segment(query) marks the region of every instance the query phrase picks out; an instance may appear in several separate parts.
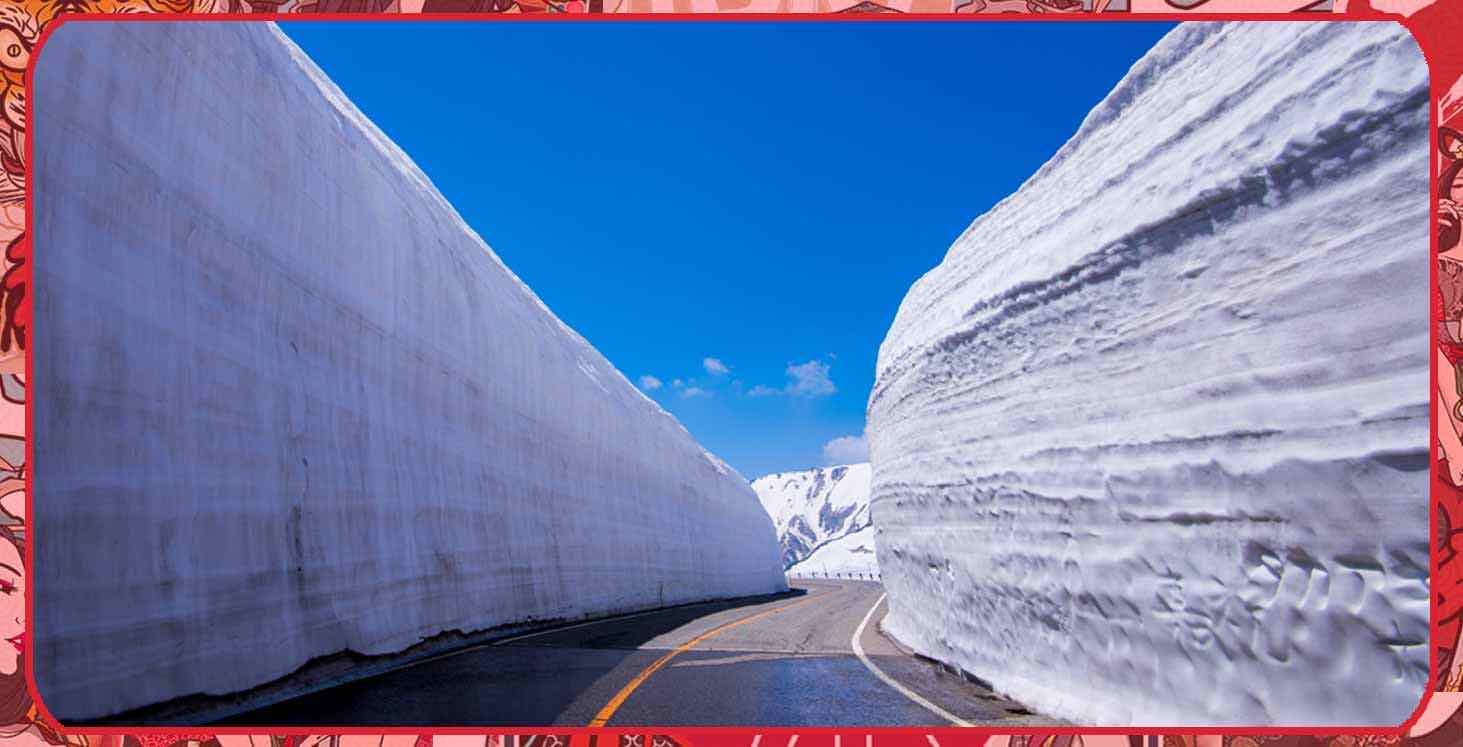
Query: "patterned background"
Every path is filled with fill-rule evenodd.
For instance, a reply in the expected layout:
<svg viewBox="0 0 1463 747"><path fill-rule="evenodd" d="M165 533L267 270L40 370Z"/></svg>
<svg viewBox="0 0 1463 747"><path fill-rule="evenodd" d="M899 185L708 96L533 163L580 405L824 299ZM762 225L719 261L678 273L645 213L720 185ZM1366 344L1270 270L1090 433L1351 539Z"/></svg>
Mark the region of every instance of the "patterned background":
<svg viewBox="0 0 1463 747"><path fill-rule="evenodd" d="M1244 13L1359 18L1401 17L1418 38L1431 65L1437 114L1437 284L1433 302L1437 348L1437 443L1434 493L1436 568L1433 578L1437 690L1410 735L1247 736L1030 734L1013 736L927 734L917 731L843 737L866 747L1356 747L1405 744L1438 747L1463 744L1463 656L1456 656L1463 627L1463 482L1463 0L0 0L0 242L5 248L0 277L0 540L0 638L17 637L15 665L0 656L0 747L58 745L85 747L790 747L839 747L830 733L760 734L751 729L699 730L689 737L646 734L429 735L389 734L240 735L200 733L77 734L57 728L36 704L27 683L24 649L26 598L24 573L6 569L24 569L26 533L25 362L29 316L29 244L26 233L26 71L44 30L65 14L187 13L191 14L354 13L360 14L467 13L540 14L571 13L743 13L1166 14L1170 17Z"/></svg>

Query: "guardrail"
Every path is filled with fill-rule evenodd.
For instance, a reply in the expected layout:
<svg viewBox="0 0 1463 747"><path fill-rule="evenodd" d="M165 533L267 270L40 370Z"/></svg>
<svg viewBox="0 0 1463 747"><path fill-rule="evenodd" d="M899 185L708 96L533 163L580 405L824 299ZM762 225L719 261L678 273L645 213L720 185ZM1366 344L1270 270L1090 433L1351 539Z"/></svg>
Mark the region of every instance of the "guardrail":
<svg viewBox="0 0 1463 747"><path fill-rule="evenodd" d="M881 581L881 575L873 572L834 572L823 570L788 572L787 577L791 579L825 579Z"/></svg>

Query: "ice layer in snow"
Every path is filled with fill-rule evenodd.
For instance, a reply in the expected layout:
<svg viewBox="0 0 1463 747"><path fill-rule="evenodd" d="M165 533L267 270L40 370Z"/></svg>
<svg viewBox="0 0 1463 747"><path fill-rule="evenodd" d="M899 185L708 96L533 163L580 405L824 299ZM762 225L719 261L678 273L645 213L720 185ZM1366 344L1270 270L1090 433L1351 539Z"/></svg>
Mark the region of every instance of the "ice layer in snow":
<svg viewBox="0 0 1463 747"><path fill-rule="evenodd" d="M1417 707L1428 677L1428 74L1420 50L1402 27L1392 23L1193 24L1176 28L1141 59L1049 162L1014 193L970 224L939 265L912 286L881 349L869 413L878 558L891 603L887 630L920 652L957 664L1045 714L1093 724L1400 724Z"/></svg>
<svg viewBox="0 0 1463 747"><path fill-rule="evenodd" d="M35 510L34 624L37 684L47 706L64 720L97 717L183 695L238 691L288 674L313 658L342 651L392 653L447 630L473 631L529 620L571 619L710 598L774 592L786 588L772 523L745 480L712 455L549 310L512 274L415 167L272 24L188 23L67 23L46 44L35 84ZM444 137L471 136L470 128L444 122Z"/></svg>

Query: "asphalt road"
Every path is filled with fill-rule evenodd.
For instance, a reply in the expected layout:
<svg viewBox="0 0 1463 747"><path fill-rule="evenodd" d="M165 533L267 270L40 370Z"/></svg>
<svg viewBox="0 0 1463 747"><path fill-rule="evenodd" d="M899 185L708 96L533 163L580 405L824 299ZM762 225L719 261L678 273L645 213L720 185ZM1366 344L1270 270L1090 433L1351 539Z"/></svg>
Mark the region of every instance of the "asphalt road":
<svg viewBox="0 0 1463 747"><path fill-rule="evenodd" d="M878 583L850 581L800 581L796 594L762 602L715 602L648 612L521 635L437 658L382 675L321 691L229 719L229 725L486 725L729 726L863 726L1051 723L1013 702L904 652L877 630L886 609ZM854 652L854 634L867 619L858 641L868 663Z"/></svg>

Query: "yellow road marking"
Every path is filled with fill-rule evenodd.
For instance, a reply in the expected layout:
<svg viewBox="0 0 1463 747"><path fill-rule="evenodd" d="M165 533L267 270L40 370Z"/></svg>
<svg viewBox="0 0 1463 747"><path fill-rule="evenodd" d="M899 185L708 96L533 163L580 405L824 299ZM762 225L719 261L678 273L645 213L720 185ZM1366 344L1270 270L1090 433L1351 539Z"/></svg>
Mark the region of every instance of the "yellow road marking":
<svg viewBox="0 0 1463 747"><path fill-rule="evenodd" d="M603 727L630 696L637 689L651 676L677 656L690 650L699 644L728 630L783 611L823 596L816 594L795 602L748 616L722 625L706 632L677 647L664 655L638 674L603 707L589 724L590 727Z"/></svg>

